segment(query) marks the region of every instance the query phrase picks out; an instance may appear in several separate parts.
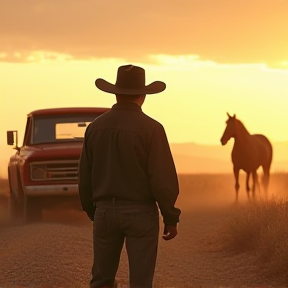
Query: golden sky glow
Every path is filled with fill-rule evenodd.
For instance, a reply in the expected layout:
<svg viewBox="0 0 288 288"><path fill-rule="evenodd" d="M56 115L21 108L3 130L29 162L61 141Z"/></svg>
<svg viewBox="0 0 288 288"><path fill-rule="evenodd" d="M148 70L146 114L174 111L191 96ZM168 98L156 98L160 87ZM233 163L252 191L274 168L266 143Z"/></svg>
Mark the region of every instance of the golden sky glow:
<svg viewBox="0 0 288 288"><path fill-rule="evenodd" d="M71 55L76 58L88 59L95 58L123 58L132 61L148 61L147 56L153 54L182 55L199 55L201 60L212 60L218 63L267 63L271 65L280 67L287 60L288 42L287 38L288 16L288 0L176 0L120 0L60 0L0 0L0 18L1 52L7 55L1 59L8 61L25 61L32 50L50 51Z"/></svg>
<svg viewBox="0 0 288 288"><path fill-rule="evenodd" d="M288 141L288 0L179 0L175 1L153 0L104 0L45 0L0 0L0 113L1 117L0 130L0 145L6 145L6 130L18 129L22 140L27 113L38 108L73 106L104 106L109 107L114 104L115 98L96 89L94 85L95 78L100 77L115 83L117 66L128 63L136 64L145 68L147 73L147 84L157 79L166 82L168 88L161 94L148 96L142 110L163 124L165 128L170 142L193 142L218 145L222 133L225 127L226 112L237 115L243 122L251 133L263 133L273 141Z"/></svg>

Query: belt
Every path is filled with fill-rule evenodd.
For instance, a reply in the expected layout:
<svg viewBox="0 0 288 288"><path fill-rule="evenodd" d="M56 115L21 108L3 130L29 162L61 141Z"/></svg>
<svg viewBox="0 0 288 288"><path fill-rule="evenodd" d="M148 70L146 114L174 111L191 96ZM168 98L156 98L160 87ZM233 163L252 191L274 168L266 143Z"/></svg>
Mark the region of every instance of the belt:
<svg viewBox="0 0 288 288"><path fill-rule="evenodd" d="M157 201L149 200L131 200L122 198L112 197L107 197L96 200L96 205L99 204L106 204L111 205L111 204L115 205L120 204L118 205L123 205L140 204L152 204L156 202Z"/></svg>

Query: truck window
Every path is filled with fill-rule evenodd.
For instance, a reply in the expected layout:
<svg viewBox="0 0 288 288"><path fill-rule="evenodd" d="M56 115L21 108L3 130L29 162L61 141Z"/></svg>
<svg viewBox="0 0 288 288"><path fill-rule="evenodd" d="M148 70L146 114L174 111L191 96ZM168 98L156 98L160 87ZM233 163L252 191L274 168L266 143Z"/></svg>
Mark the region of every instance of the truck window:
<svg viewBox="0 0 288 288"><path fill-rule="evenodd" d="M63 142L68 141L83 141L85 131L87 127L98 115L66 115L55 115L57 116L41 117L35 117L33 123L32 144Z"/></svg>

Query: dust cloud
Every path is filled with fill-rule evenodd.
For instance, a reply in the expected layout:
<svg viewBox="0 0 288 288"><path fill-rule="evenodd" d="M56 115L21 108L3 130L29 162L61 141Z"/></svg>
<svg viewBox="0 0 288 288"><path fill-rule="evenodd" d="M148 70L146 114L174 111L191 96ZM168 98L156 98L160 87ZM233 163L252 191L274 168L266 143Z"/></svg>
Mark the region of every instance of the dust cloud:
<svg viewBox="0 0 288 288"><path fill-rule="evenodd" d="M230 207L236 203L235 181L233 174L196 174L192 175L186 174L188 175L179 175L180 192L177 204L185 212L198 210L207 211L214 209L220 209ZM268 196L267 194L268 200L272 198L283 198L288 197L288 174L282 173L284 174L271 174ZM240 183L240 187L238 195L238 204L244 204L253 201L252 191L250 191L250 201L248 197L245 186L245 173L241 173L239 181ZM264 190L261 183L259 187L256 188L255 195L256 201L265 200Z"/></svg>
<svg viewBox="0 0 288 288"><path fill-rule="evenodd" d="M3 179L7 179L8 177L8 171L7 173L8 166L8 162L5 161L1 161L0 164L0 178Z"/></svg>
<svg viewBox="0 0 288 288"><path fill-rule="evenodd" d="M234 177L232 174L178 174L180 191L176 206L180 208L184 214L197 211L206 213L218 210L224 210L235 205L235 200ZM84 211L61 209L54 209L52 210L43 210L43 222L60 223L70 225L91 225L91 222ZM271 176L268 197L268 199L275 198L283 198L288 197L288 174L272 174ZM9 214L9 200L8 195L9 189L7 180L2 179L0 182L0 208L2 211L0 217L8 219L4 214ZM243 173L240 177L240 187L238 199L238 203L242 204L249 203L245 187L245 174ZM265 200L263 188L262 188L256 190L256 200ZM252 192L250 192L250 197L252 201Z"/></svg>

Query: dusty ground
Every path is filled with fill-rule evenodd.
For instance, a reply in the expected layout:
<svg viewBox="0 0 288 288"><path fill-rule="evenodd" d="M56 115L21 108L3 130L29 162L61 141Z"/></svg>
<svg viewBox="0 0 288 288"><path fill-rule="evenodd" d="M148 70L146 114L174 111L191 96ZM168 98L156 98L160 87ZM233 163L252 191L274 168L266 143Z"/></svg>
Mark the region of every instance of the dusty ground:
<svg viewBox="0 0 288 288"><path fill-rule="evenodd" d="M181 178L181 187L183 192L179 199L179 207L183 210L177 238L167 242L160 240L158 259L155 276L155 287L203 287L286 287L281 284L282 279L269 279L257 263L255 254L233 254L222 249L221 236L221 230L235 209L233 187L226 190L221 188L223 184L216 185L223 181L217 178L208 182L209 176L197 178ZM17 285L24 287L88 287L92 257L92 225L82 213L73 211L53 212L46 211L43 223L23 226L11 226L7 220L2 222L0 233L0 287L17 287ZM123 251L117 279L123 288L127 285L128 272L126 255ZM240 199L245 204L246 198L243 190ZM229 177L228 185L232 183Z"/></svg>

